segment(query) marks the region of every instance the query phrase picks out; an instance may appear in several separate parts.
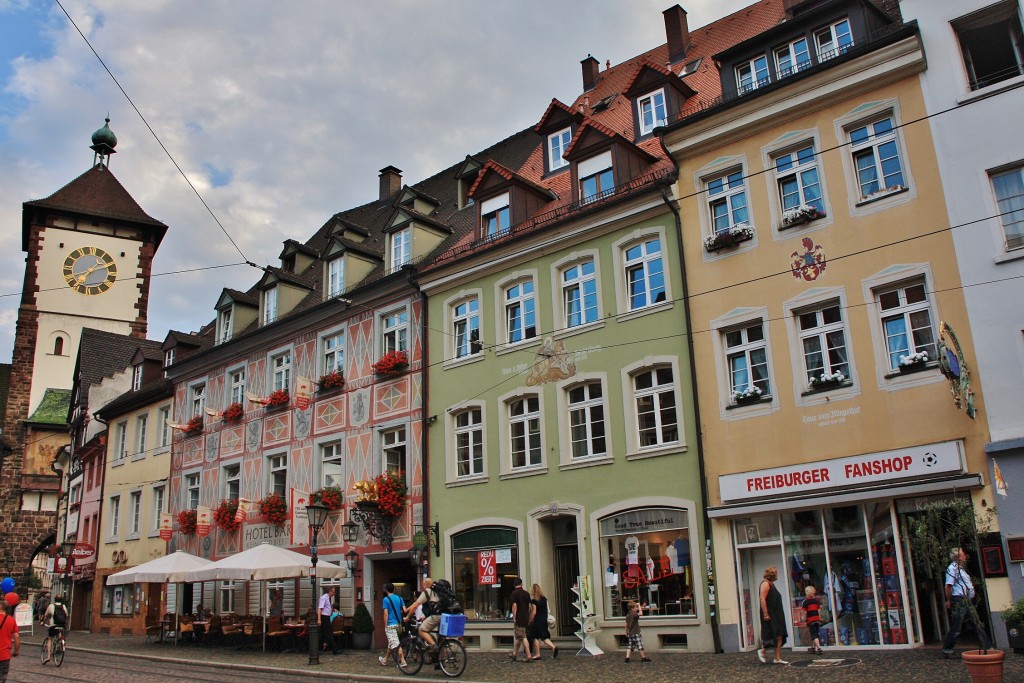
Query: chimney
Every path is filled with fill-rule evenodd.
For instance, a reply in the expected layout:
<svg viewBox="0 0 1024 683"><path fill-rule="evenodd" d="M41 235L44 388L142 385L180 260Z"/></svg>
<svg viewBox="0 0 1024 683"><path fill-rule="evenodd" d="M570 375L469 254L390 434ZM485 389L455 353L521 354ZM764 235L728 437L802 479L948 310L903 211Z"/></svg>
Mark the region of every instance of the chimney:
<svg viewBox="0 0 1024 683"><path fill-rule="evenodd" d="M690 46L690 39L687 20L687 12L677 4L663 12L666 30L669 57L670 63L675 63L684 58Z"/></svg>
<svg viewBox="0 0 1024 683"><path fill-rule="evenodd" d="M581 61L584 91L588 91L593 89L597 81L600 66L599 61L590 54L586 59Z"/></svg>
<svg viewBox="0 0 1024 683"><path fill-rule="evenodd" d="M397 192L401 187L402 181L402 171L394 166L388 166L380 170L380 200L387 199Z"/></svg>

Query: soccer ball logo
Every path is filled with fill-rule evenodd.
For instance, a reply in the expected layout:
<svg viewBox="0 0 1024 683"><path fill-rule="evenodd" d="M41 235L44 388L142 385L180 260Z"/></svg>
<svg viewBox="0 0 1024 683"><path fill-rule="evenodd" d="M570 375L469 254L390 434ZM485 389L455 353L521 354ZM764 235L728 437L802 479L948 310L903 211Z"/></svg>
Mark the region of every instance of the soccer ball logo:
<svg viewBox="0 0 1024 683"><path fill-rule="evenodd" d="M933 453L927 452L922 459L925 466L930 467L934 466L938 464L938 457Z"/></svg>

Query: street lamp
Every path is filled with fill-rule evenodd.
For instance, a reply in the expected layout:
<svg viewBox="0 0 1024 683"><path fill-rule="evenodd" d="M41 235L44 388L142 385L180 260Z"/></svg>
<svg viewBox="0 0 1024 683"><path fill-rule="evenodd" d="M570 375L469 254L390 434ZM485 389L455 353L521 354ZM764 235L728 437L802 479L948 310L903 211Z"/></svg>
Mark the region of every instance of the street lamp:
<svg viewBox="0 0 1024 683"><path fill-rule="evenodd" d="M357 576L361 570L357 566L359 555L353 548L345 555L348 568L353 576Z"/></svg>
<svg viewBox="0 0 1024 683"><path fill-rule="evenodd" d="M309 527L311 534L311 564L310 577L312 590L311 595L314 602L313 616L309 626L309 665L319 665L319 622L320 616L317 602L318 598L317 593L316 568L318 560L318 535L326 520L329 510L323 503L314 503L306 506Z"/></svg>
<svg viewBox="0 0 1024 683"><path fill-rule="evenodd" d="M342 526L343 532L343 540L348 543L351 543L357 540L358 536L359 525L354 522L350 517L349 521Z"/></svg>

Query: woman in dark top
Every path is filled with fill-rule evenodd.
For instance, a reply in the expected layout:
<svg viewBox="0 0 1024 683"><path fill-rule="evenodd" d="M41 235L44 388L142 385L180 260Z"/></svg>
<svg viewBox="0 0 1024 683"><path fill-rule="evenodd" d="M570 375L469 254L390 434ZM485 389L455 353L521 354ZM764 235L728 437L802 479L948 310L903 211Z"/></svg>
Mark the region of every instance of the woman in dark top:
<svg viewBox="0 0 1024 683"><path fill-rule="evenodd" d="M558 649L550 639L548 624L548 601L539 584L533 583L531 590L531 601L536 607L534 619L530 626L528 634L530 644L533 650L531 660L541 660L540 651L542 642L551 649L553 658L558 656Z"/></svg>
<svg viewBox="0 0 1024 683"><path fill-rule="evenodd" d="M782 647L788 637L783 601L780 593L774 584L778 577L777 567L772 566L765 570L762 581L759 588L761 616L761 632L762 646L757 652L758 659L763 663L767 663L766 650L774 645L775 651L773 664L789 664L781 658Z"/></svg>

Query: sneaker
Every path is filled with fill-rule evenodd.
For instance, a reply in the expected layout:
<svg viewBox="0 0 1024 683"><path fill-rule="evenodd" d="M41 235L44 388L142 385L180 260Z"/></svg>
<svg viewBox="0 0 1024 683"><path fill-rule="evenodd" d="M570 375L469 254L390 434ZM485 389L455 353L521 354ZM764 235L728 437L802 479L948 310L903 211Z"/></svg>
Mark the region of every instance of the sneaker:
<svg viewBox="0 0 1024 683"><path fill-rule="evenodd" d="M946 659L956 659L961 658L960 654L952 650L948 650L942 649L942 653Z"/></svg>
<svg viewBox="0 0 1024 683"><path fill-rule="evenodd" d="M774 659L772 664L784 665L788 665L789 663L790 662L784 660L778 659Z"/></svg>
<svg viewBox="0 0 1024 683"><path fill-rule="evenodd" d="M757 656L759 660L762 664L766 664L767 662L764 651L762 649L758 649L757 652Z"/></svg>
<svg viewBox="0 0 1024 683"><path fill-rule="evenodd" d="M378 660L382 667L383 666L387 666L387 662L383 656L378 656Z"/></svg>
<svg viewBox="0 0 1024 683"><path fill-rule="evenodd" d="M630 658L626 657L624 660L625 663L629 663L630 662Z"/></svg>
<svg viewBox="0 0 1024 683"><path fill-rule="evenodd" d="M823 655L823 649L821 648L817 648L814 650L814 654L819 655Z"/></svg>
<svg viewBox="0 0 1024 683"><path fill-rule="evenodd" d="M652 659L648 657L643 657L641 660L642 663L648 663L652 662Z"/></svg>

